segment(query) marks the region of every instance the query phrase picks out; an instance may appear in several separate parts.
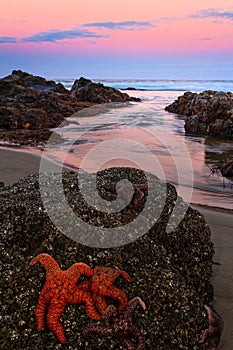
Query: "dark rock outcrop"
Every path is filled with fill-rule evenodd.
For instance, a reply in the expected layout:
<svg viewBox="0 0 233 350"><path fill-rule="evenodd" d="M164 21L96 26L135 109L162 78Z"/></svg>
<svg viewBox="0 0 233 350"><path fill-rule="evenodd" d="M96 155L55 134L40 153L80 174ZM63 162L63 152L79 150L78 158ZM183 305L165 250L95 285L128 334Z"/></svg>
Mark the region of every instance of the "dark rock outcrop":
<svg viewBox="0 0 233 350"><path fill-rule="evenodd" d="M11 146L15 147L26 146L44 146L50 137L52 135L53 135L53 139L49 141L55 144L59 144L63 142L64 142L64 140L59 134L54 131L49 130L51 129L44 128L46 129L30 130L19 130L1 131L0 129L0 134L1 146L5 146L3 145L9 146L9 141Z"/></svg>
<svg viewBox="0 0 233 350"><path fill-rule="evenodd" d="M229 92L218 92L209 90L201 93L197 93L187 92L180 96L178 98L175 102L165 108L166 111L187 116L185 120L185 133L190 134L209 135L214 137L232 140L233 138L233 93Z"/></svg>
<svg viewBox="0 0 233 350"><path fill-rule="evenodd" d="M226 177L231 178L233 179L233 160L228 160L230 161L227 161L220 165L220 171L222 175Z"/></svg>
<svg viewBox="0 0 233 350"><path fill-rule="evenodd" d="M26 72L24 72L20 70L13 70L11 75L7 76L4 78L0 80L0 95L2 91L1 89L2 83L4 87L5 86L8 86L8 90L13 89L11 93L13 92L15 87L18 86L35 89L35 90L48 91L52 91L64 94L64 93L68 93L68 91L61 83L57 83L53 81L52 80L48 81L44 78L39 76L35 76Z"/></svg>
<svg viewBox="0 0 233 350"><path fill-rule="evenodd" d="M19 70L20 71L13 71L12 74L0 80L0 129L4 130L24 130L22 129L33 130L52 128L57 127L66 118L70 116L75 112L85 107L93 105L89 103L81 103L71 98L70 93L64 86L53 81L47 81L46 79L23 72Z"/></svg>
<svg viewBox="0 0 233 350"><path fill-rule="evenodd" d="M0 79L0 131L28 130L28 134L23 134L23 138L20 137L21 133L17 133L19 143L25 145L26 137L33 139L31 131L52 128L54 128L61 124L65 119L84 108L90 107L97 103L114 102L138 101L138 99L132 98L128 95L117 90L100 84L93 83L85 78L81 78L74 83L71 91L67 90L63 85L54 81L47 81L44 77L35 76L20 70L14 70L10 76ZM12 140L13 133L8 133L8 141ZM6 142L7 138L6 133L1 133L0 136L4 134L4 139ZM44 142L44 132L42 136Z"/></svg>
<svg viewBox="0 0 233 350"><path fill-rule="evenodd" d="M95 103L121 102L125 102L130 101L140 102L140 98L130 97L127 93L123 93L116 89L106 86L100 83L95 83L88 79L81 77L80 79L75 81L71 89L72 95L74 97L79 101L87 101Z"/></svg>

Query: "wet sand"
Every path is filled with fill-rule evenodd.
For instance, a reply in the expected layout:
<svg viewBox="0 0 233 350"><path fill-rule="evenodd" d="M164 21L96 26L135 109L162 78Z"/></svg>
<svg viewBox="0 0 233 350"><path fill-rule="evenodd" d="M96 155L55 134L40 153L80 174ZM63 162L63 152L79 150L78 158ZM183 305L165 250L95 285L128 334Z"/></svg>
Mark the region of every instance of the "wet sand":
<svg viewBox="0 0 233 350"><path fill-rule="evenodd" d="M214 263L214 271L212 281L214 288L214 292L215 296L213 305L223 320L223 332L221 342L218 349L221 350L229 350L233 348L233 273L233 210L215 209L205 206L190 205L194 208L198 210L205 218L210 227L215 250Z"/></svg>
<svg viewBox="0 0 233 350"><path fill-rule="evenodd" d="M34 152L30 152L20 151L20 149L9 149L0 147L0 182L3 181L6 185L10 185L16 182L20 179L35 172L38 172L40 167L41 153L39 150ZM46 166L49 171L56 169L56 163L52 161L47 161ZM73 169L65 166L64 169L68 171Z"/></svg>
<svg viewBox="0 0 233 350"><path fill-rule="evenodd" d="M17 149L13 150L6 149L0 148L0 181L3 181L7 185L12 184L21 178L26 176L34 172L38 172L40 164L40 157L39 155L22 152Z"/></svg>
<svg viewBox="0 0 233 350"><path fill-rule="evenodd" d="M215 250L214 265L214 272L212 280L214 287L215 294L214 303L215 308L223 319L224 325L223 334L219 348L219 350L228 350L232 349L233 339L233 254L233 210L226 210L219 208L214 208L206 206L192 205L192 207L200 211L204 216L211 229ZM32 154L16 150L0 148L0 181L3 181L7 185L12 184L21 178L39 170L40 164L40 155ZM53 167L54 163L48 161L48 167Z"/></svg>

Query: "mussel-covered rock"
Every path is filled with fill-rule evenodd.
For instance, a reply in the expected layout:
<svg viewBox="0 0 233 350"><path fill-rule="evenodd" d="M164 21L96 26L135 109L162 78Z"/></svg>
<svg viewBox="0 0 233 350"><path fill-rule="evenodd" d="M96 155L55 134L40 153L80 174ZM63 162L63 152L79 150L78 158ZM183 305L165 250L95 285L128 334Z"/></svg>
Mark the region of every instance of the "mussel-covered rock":
<svg viewBox="0 0 233 350"><path fill-rule="evenodd" d="M46 326L41 333L37 331L34 311L38 297L45 280L45 271L42 266L29 266L31 259L40 253L49 253L64 270L74 263L81 261L92 267L101 266L118 268L127 272L132 278L132 283L119 278L116 282L116 286L124 291L130 300L138 295L146 304L146 311L136 309L136 320L141 328L146 340L145 349L173 350L178 349L206 349L205 344L199 344L200 336L209 324L204 306L212 301L213 293L211 284L213 248L210 238L210 230L204 218L199 212L188 207L176 193L175 189L172 185L162 183L156 176L131 168L111 168L96 173L96 190L106 203L106 209L112 204L119 194L113 184L117 184L121 180L128 179L134 186L134 196L130 204L118 211L100 211L98 206L87 176L87 184L74 172L63 173L63 195L75 215L88 225L86 233L82 225L76 225L75 220L61 208L61 203L55 203L55 211L64 224L67 233L77 231L80 239L75 241L60 231L54 224L48 215L47 204L53 202L55 184L59 181L59 174L41 174L39 179L38 174L31 175L10 186L2 187L0 194L0 234L1 272L3 281L0 307L2 336L1 341L1 349L61 349L56 337ZM68 349L86 349L90 350L107 349L119 349L119 344L116 340L95 335L90 339L83 338L82 328L90 322L83 305L67 305L61 319L68 343L61 348ZM79 243L82 238L88 242L88 236L95 227L108 228L125 227L125 234L129 240L128 244L106 248L100 248ZM175 205L176 212L186 212L182 220L170 223ZM158 219L152 222L150 210L145 213L146 207L158 210ZM40 189L44 182L47 187L47 199L42 201ZM140 217L138 224L132 229L131 222ZM145 233L145 223L151 223ZM108 298L108 303L118 303ZM106 235L106 241L113 239ZM86 195L92 204L88 204ZM148 182L151 186L147 189Z"/></svg>

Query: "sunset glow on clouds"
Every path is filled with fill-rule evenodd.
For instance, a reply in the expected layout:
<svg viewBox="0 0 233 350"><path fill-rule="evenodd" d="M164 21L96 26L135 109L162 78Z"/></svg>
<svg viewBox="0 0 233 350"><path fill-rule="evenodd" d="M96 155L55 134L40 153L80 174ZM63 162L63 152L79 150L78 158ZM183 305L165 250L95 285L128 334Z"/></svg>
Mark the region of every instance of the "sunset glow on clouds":
<svg viewBox="0 0 233 350"><path fill-rule="evenodd" d="M6 75L13 69L21 69L50 77L75 77L81 75L97 78L129 78L202 79L233 79L233 0L196 0L196 2L164 0L160 4L153 0L136 1L110 0L67 0L66 2L41 0L9 0L1 4L0 21L0 63L1 75Z"/></svg>

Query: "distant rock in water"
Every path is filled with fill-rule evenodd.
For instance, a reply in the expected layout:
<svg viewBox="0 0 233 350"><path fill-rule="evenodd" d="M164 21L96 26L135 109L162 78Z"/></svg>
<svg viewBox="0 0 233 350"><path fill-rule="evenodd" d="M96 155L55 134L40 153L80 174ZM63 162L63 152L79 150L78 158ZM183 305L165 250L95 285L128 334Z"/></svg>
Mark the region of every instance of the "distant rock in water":
<svg viewBox="0 0 233 350"><path fill-rule="evenodd" d="M136 91L137 89L133 87L128 87L121 90L132 90Z"/></svg>
<svg viewBox="0 0 233 350"><path fill-rule="evenodd" d="M111 87L106 86L100 83L95 83L88 79L81 77L80 79L75 81L71 89L72 96L75 97L79 101L86 101L96 103L120 102L124 102L131 101L140 102L141 100L135 97L130 97L127 93L123 93L116 89Z"/></svg>
<svg viewBox="0 0 233 350"><path fill-rule="evenodd" d="M185 133L190 134L209 135L214 137L233 140L233 93L229 92L218 92L209 90L201 93L186 92L170 105L165 108L166 111L187 116L185 120Z"/></svg>

